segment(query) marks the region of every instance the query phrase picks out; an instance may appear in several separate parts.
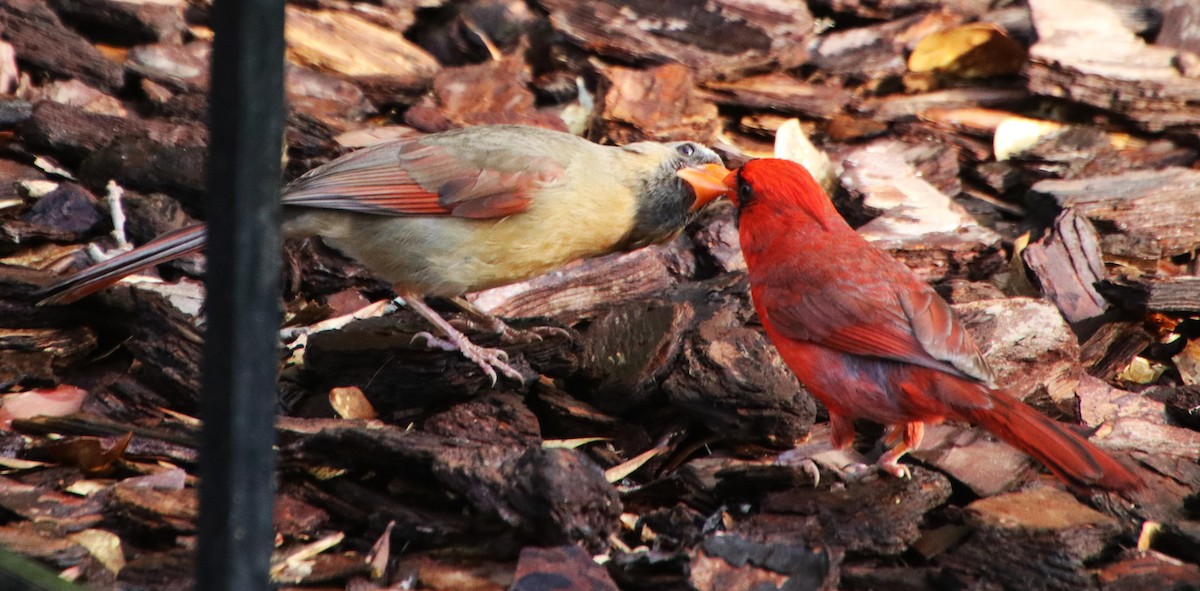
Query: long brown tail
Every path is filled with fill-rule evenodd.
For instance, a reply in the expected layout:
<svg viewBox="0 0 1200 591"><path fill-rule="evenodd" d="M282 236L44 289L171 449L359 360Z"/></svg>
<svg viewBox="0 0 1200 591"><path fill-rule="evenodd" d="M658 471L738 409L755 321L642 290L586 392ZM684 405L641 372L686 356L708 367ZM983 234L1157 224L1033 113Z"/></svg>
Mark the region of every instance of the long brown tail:
<svg viewBox="0 0 1200 591"><path fill-rule="evenodd" d="M981 426L1001 439L1038 460L1059 477L1071 484L1115 490L1130 490L1142 486L1142 480L1110 455L1095 446L1065 426L1043 415L1028 405L1000 391L992 391L990 396L995 403L990 409L973 409L963 413L968 420Z"/></svg>
<svg viewBox="0 0 1200 591"><path fill-rule="evenodd" d="M144 245L87 268L40 291L38 305L70 303L106 287L129 275L156 265L164 263L201 250L206 242L206 225L198 224L167 233Z"/></svg>

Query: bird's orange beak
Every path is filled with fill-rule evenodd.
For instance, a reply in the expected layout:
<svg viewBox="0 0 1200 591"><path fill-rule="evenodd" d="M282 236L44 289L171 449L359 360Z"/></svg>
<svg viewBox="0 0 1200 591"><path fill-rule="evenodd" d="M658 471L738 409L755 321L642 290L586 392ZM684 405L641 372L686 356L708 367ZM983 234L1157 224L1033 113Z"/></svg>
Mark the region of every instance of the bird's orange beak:
<svg viewBox="0 0 1200 591"><path fill-rule="evenodd" d="M730 189L723 181L730 174L729 170L718 164L708 164L701 167L686 167L677 171L676 175L690 185L695 195L695 201L688 211L695 212L714 200L729 193Z"/></svg>

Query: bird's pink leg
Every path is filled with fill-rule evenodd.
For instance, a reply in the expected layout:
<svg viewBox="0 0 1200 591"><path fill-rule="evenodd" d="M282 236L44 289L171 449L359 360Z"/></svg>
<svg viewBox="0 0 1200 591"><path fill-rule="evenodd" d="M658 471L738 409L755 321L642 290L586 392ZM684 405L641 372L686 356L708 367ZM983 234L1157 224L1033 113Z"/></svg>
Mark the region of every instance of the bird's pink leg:
<svg viewBox="0 0 1200 591"><path fill-rule="evenodd" d="M831 429L831 433L830 437L832 446L837 449L846 449L852 444L855 438L855 429L853 421L850 417L829 412L829 420Z"/></svg>
<svg viewBox="0 0 1200 591"><path fill-rule="evenodd" d="M911 478L911 473L908 467L898 463L899 459L909 451L917 448L923 439L925 424L921 422L910 422L897 425L890 425L884 441L890 443L895 442L895 445L881 456L877 464L880 469L899 478Z"/></svg>
<svg viewBox="0 0 1200 591"><path fill-rule="evenodd" d="M424 338L429 346L448 351L459 351L465 357L476 363L491 379L493 384L497 381L496 370L519 382L524 382L524 377L508 363L508 355L504 350L483 347L475 344L464 334L454 327L424 302L420 295L396 288L398 295L415 311L446 335L446 338L439 338L428 332L421 332L414 336L414 340L419 337Z"/></svg>

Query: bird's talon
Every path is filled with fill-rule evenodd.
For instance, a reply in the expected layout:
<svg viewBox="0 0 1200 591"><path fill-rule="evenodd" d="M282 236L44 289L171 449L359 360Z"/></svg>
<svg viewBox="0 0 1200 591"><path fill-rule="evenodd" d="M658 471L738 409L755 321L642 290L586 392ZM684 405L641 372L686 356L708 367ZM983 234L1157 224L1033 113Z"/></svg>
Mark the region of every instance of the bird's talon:
<svg viewBox="0 0 1200 591"><path fill-rule="evenodd" d="M439 349L445 351L457 351L461 348L452 341L437 337L426 331L422 331L414 335L409 343L416 343L418 339L424 339L427 347Z"/></svg>
<svg viewBox="0 0 1200 591"><path fill-rule="evenodd" d="M806 474L812 477L813 485L812 483L813 488L817 488L820 482L820 471L816 462L810 458L808 458L800 463L799 468Z"/></svg>
<svg viewBox="0 0 1200 591"><path fill-rule="evenodd" d="M905 465L894 463L884 463L879 465L879 469L897 478L906 479L911 479L912 477L910 468Z"/></svg>

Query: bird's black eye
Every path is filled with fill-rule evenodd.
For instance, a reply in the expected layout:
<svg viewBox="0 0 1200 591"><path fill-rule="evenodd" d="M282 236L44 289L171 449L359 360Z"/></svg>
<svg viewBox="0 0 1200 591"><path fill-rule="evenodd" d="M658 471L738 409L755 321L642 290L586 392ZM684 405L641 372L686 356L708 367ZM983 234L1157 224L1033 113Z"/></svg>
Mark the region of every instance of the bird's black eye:
<svg viewBox="0 0 1200 591"><path fill-rule="evenodd" d="M752 200L754 196L754 191L751 185L741 180L738 185L738 201L744 204Z"/></svg>
<svg viewBox="0 0 1200 591"><path fill-rule="evenodd" d="M685 156L689 156L693 155L696 151L696 146L691 143L683 143L678 146L677 150L681 155Z"/></svg>

